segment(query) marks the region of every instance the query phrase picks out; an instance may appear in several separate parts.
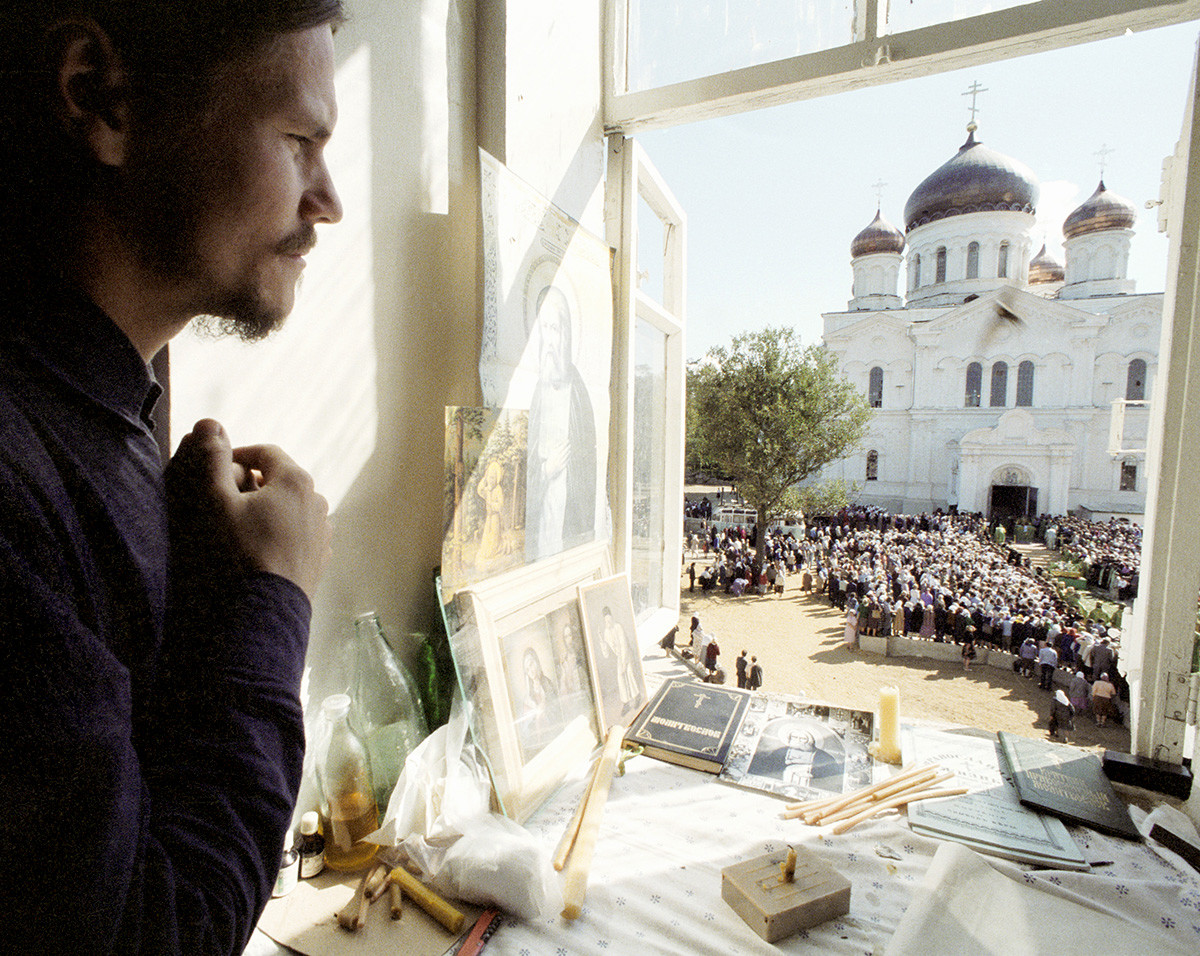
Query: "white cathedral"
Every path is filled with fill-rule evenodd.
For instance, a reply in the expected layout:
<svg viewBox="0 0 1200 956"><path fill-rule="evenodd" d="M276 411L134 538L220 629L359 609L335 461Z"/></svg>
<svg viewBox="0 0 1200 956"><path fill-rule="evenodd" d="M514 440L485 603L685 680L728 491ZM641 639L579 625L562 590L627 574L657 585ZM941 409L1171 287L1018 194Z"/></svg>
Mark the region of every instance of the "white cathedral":
<svg viewBox="0 0 1200 956"><path fill-rule="evenodd" d="M879 215L852 241L853 296L845 311L824 313L824 344L837 356L843 375L861 386L874 410L862 451L823 470L821 477L859 482L858 502L906 513L943 509L1003 516L1078 513L1098 518L1119 514L1140 522L1145 504L1144 466L1149 400L1157 363L1163 294L1138 294L1126 274L1136 212L1131 203L1100 186L1063 223L1065 266L1031 245L1040 185L1031 169L976 140L974 123L962 148L914 189L905 206L903 233ZM906 296L896 291L904 265Z"/></svg>

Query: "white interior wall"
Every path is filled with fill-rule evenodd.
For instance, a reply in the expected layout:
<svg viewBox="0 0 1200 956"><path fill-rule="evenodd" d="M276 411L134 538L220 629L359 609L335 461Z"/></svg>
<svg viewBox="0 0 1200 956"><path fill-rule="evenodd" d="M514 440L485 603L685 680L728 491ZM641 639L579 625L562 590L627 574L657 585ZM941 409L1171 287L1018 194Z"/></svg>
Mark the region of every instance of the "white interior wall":
<svg viewBox="0 0 1200 956"><path fill-rule="evenodd" d="M251 346L181 336L172 347L172 431L175 441L205 414L222 419L237 443L276 441L314 475L334 507L334 557L315 600L306 706L343 687L349 675L345 644L356 612L377 608L395 646L411 660L420 634L438 625L431 572L440 561L443 517L443 426L445 406L479 404L478 144L488 147L525 179L597 234L603 235L603 139L600 118L600 0L560 4L545 0L425 0L400 4L383 0L352 0L349 20L336 35L340 123L327 155L346 209L344 223L321 229L289 327L271 340Z"/></svg>

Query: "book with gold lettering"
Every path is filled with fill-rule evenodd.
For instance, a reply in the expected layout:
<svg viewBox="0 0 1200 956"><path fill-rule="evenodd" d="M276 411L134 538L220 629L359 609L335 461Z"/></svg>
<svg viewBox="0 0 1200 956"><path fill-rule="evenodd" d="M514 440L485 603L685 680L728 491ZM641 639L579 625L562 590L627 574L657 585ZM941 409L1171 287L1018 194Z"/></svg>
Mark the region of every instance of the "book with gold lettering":
<svg viewBox="0 0 1200 956"><path fill-rule="evenodd" d="M747 692L709 684L686 678L671 678L664 682L631 725L625 736L626 742L640 746L646 755L687 767L713 773L721 771L750 696Z"/></svg>
<svg viewBox="0 0 1200 956"><path fill-rule="evenodd" d="M1070 747L1022 737L1001 730L998 735L1002 753L1009 766L1020 801L1025 806L1126 839L1140 841L1142 837L1131 819L1128 808L1116 793L1104 772L1099 755Z"/></svg>

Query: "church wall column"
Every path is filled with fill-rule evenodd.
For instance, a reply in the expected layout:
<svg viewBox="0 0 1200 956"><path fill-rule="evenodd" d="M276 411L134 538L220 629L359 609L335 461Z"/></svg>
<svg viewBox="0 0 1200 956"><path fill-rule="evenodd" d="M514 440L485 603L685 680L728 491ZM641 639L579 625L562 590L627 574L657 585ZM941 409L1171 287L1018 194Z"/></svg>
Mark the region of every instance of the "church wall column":
<svg viewBox="0 0 1200 956"><path fill-rule="evenodd" d="M1068 501L1070 484L1071 464L1073 449L1068 446L1050 448L1049 457L1049 481L1044 500L1039 499L1039 511L1051 514L1065 514L1068 510Z"/></svg>
<svg viewBox="0 0 1200 956"><path fill-rule="evenodd" d="M962 452L959 464L959 489L958 502L960 512L969 512L984 511L986 504L986 489L983 485L983 468L977 452Z"/></svg>

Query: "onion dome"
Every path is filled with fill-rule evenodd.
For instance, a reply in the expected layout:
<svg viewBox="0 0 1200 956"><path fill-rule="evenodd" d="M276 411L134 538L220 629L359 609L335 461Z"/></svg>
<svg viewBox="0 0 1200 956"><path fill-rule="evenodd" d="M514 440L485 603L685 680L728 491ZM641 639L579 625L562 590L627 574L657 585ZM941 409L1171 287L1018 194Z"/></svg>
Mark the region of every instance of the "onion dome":
<svg viewBox="0 0 1200 956"><path fill-rule="evenodd" d="M1033 172L1022 163L976 142L972 128L967 140L960 148L957 154L922 181L910 196L905 208L906 232L931 222L957 215L986 211L1018 211L1033 214L1039 197L1039 184Z"/></svg>
<svg viewBox="0 0 1200 956"><path fill-rule="evenodd" d="M1093 232L1131 228L1136 220L1136 209L1131 202L1107 190L1102 179L1096 190L1088 200L1074 210L1065 220L1063 226L1063 234L1068 239Z"/></svg>
<svg viewBox="0 0 1200 956"><path fill-rule="evenodd" d="M1064 266L1056 261L1047 251L1047 246L1043 244L1041 249L1029 264L1028 281L1030 285L1064 281L1065 273Z"/></svg>
<svg viewBox="0 0 1200 956"><path fill-rule="evenodd" d="M905 245L904 235L894 226L881 216L881 212L877 209L876 215L870 224L855 237L851 244L851 257L855 258L872 253L901 253Z"/></svg>

